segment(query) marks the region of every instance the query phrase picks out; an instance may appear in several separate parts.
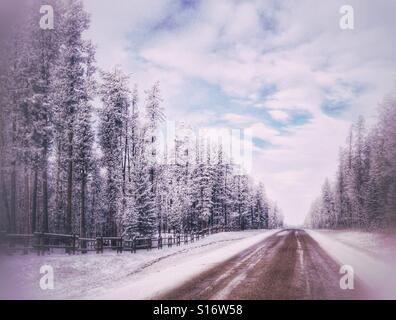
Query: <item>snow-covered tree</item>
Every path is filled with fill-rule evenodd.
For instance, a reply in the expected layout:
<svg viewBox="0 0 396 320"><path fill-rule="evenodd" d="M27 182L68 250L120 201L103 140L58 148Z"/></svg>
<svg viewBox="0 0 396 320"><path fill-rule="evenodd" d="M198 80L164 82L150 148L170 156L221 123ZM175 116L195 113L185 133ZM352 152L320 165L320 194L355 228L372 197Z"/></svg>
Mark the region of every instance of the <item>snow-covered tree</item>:
<svg viewBox="0 0 396 320"><path fill-rule="evenodd" d="M249 199L250 201L249 192L249 184L248 177L245 175L238 174L234 176L233 193L234 191L233 200L234 200L233 205L234 206L233 215L234 220L233 224L237 226L242 230L246 229L248 221L247 222L249 211Z"/></svg>
<svg viewBox="0 0 396 320"><path fill-rule="evenodd" d="M75 125L75 160L76 182L80 182L80 204L79 202L80 210L79 233L81 237L86 237L87 213L87 187L89 174L91 173L95 161L93 153L94 135L92 124L92 107L90 102L94 89L94 85L92 78L95 70L92 64L94 60L94 51L92 47L88 52L86 73L87 83L85 88L86 92L86 99L80 103L77 113L77 117Z"/></svg>
<svg viewBox="0 0 396 320"><path fill-rule="evenodd" d="M161 174L160 169L162 168L156 164L158 164L157 159L159 157L158 144L159 144L158 137L158 130L165 119L164 110L161 103L162 99L160 91L160 85L157 81L146 93L145 115L146 125L144 129L146 145L144 150L146 153L146 157L149 162L150 167L149 170L150 175L151 191L155 200L155 204L156 208L158 225L158 232L161 233L161 222L162 220L160 206L160 200L158 192L158 182Z"/></svg>
<svg viewBox="0 0 396 320"><path fill-rule="evenodd" d="M145 236L152 235L156 229L155 198L151 190L150 170L150 166L143 150L143 144L141 144L137 151L137 154L133 161L132 180L131 200L124 221L125 234L130 236L137 235Z"/></svg>
<svg viewBox="0 0 396 320"><path fill-rule="evenodd" d="M59 157L65 157L66 163L66 177L67 181L66 192L66 222L65 231L70 234L73 230L73 220L75 185L75 162L76 124L80 107L88 102L86 69L92 58L92 47L88 41L83 38L82 34L89 28L89 19L88 14L84 11L82 1L78 0L74 0L65 3L64 12L62 18L62 22L58 27L61 33L61 43L59 57L56 65L55 76L54 101L57 107L56 112L58 148ZM63 167L63 163L57 164Z"/></svg>
<svg viewBox="0 0 396 320"><path fill-rule="evenodd" d="M283 216L281 212L276 203L274 203L270 206L269 215L269 228L271 229L282 228L283 226Z"/></svg>
<svg viewBox="0 0 396 320"><path fill-rule="evenodd" d="M122 218L120 214L122 194L123 176L123 160L125 129L127 121L127 112L130 102L130 92L128 86L128 77L123 74L117 67L113 72L103 72L102 75L103 82L100 87L100 92L102 100L102 108L100 112L99 137L100 146L103 154L102 162L106 172L106 182L105 187L106 191L105 195L107 199L106 203L107 207L106 229L106 233L110 235L117 235L117 224Z"/></svg>
<svg viewBox="0 0 396 320"><path fill-rule="evenodd" d="M254 223L253 227L256 228L268 228L269 210L269 206L267 198L265 192L264 187L262 183L261 182L255 190L253 196L253 204L252 202L255 217L253 223Z"/></svg>

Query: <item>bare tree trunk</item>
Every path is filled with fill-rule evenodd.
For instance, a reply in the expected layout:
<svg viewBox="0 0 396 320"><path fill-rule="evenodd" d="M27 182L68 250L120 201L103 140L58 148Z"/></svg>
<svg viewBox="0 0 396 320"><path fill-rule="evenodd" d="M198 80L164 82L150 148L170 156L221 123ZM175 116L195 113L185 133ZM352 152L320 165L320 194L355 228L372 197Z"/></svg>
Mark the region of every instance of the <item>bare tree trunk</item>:
<svg viewBox="0 0 396 320"><path fill-rule="evenodd" d="M9 226L10 214L8 199L8 194L6 186L5 175L5 166L6 158L4 150L6 145L5 138L5 130L4 126L5 120L5 109L3 105L2 101L0 101L0 175L1 193L1 197L2 203L4 212L1 212L0 219L0 228L3 227L5 228L5 225ZM4 221L2 214L4 213ZM1 96L4 95L2 91Z"/></svg>
<svg viewBox="0 0 396 320"><path fill-rule="evenodd" d="M60 140L61 139L58 139L57 146L57 153L56 184L55 199L56 229L55 227L56 232L64 232L63 226L64 228L64 226L60 219L62 216L62 222L63 220L63 214L61 214L62 205L61 202L62 197L60 196L63 191L62 192L61 171L61 150L62 146Z"/></svg>
<svg viewBox="0 0 396 320"><path fill-rule="evenodd" d="M43 160L42 176L43 184L42 183L43 191L43 219L42 232L47 233L48 233L49 229L48 218L48 176L47 149L47 141L44 141Z"/></svg>
<svg viewBox="0 0 396 320"><path fill-rule="evenodd" d="M123 178L122 185L122 200L121 215L124 216L126 208L126 183L127 163L129 151L128 127L128 121L126 121L125 128L125 137L124 156L122 162L122 180Z"/></svg>
<svg viewBox="0 0 396 320"><path fill-rule="evenodd" d="M68 157L68 172L67 193L67 199L66 220L66 233L71 235L72 231L72 215L73 181L73 158L72 160L73 154L73 132L71 128L70 131L68 135L69 136Z"/></svg>
<svg viewBox="0 0 396 320"><path fill-rule="evenodd" d="M85 238L86 236L86 210L85 201L86 181L86 173L82 171L81 188L81 203L80 222L80 237ZM86 248L86 242L83 241L81 244L81 248L84 249ZM83 251L80 253L87 253L87 251Z"/></svg>
<svg viewBox="0 0 396 320"><path fill-rule="evenodd" d="M30 226L31 221L30 212L31 212L30 203L30 196L29 179L29 175L30 173L27 166L25 166L24 173L24 205L25 217L24 215L25 220L24 231L25 233L29 233L31 229L31 224Z"/></svg>
<svg viewBox="0 0 396 320"><path fill-rule="evenodd" d="M122 166L123 176L123 187L122 185L123 195L125 196L126 178L127 164L129 149L128 129L128 121L126 121L125 130L125 142L124 153L124 157Z"/></svg>
<svg viewBox="0 0 396 320"><path fill-rule="evenodd" d="M31 227L31 233L37 232L36 231L37 209L37 203L38 183L38 169L36 166L34 169L33 185L32 202Z"/></svg>
<svg viewBox="0 0 396 320"><path fill-rule="evenodd" d="M43 182L42 188L43 186L43 219L42 232L47 233L48 233L49 229L48 216L48 177L47 168L43 168L43 172L42 176Z"/></svg>
<svg viewBox="0 0 396 320"><path fill-rule="evenodd" d="M11 199L10 218L10 222L9 229L10 233L15 233L16 231L16 171L15 164L14 162L11 177Z"/></svg>
<svg viewBox="0 0 396 320"><path fill-rule="evenodd" d="M16 231L16 162L15 155L13 155L14 159L12 161L11 181L10 200L10 212L9 231L11 233L15 233ZM15 144L16 126L15 119L13 120L12 131L12 142L13 146Z"/></svg>
<svg viewBox="0 0 396 320"><path fill-rule="evenodd" d="M2 194L2 198L4 206L6 219L7 219L7 225L9 228L10 224L10 211L8 199L8 194L5 180L5 176L3 170L1 170L1 178Z"/></svg>
<svg viewBox="0 0 396 320"><path fill-rule="evenodd" d="M91 188L92 197L91 204L91 225L90 232L91 236L95 236L97 234L97 230L96 228L97 222L95 218L96 199L95 194L95 190L94 192Z"/></svg>

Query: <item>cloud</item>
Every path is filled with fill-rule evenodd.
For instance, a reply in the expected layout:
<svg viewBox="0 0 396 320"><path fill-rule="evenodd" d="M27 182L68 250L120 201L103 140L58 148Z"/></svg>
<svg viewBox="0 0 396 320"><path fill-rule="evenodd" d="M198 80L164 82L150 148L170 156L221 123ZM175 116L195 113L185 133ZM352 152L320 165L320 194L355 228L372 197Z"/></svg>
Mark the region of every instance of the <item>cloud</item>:
<svg viewBox="0 0 396 320"><path fill-rule="evenodd" d="M280 110L270 110L269 113L273 119L274 119L278 121L285 121L289 119L289 116L287 112Z"/></svg>
<svg viewBox="0 0 396 320"><path fill-rule="evenodd" d="M238 125L244 125L249 124L258 120L254 117L250 116L241 114L227 113L225 115L224 113L223 119L227 121L228 123Z"/></svg>
<svg viewBox="0 0 396 320"><path fill-rule="evenodd" d="M262 123L255 123L248 127L248 129L252 131L253 135L253 137L270 142L274 141L277 136L279 135L279 131L275 129L269 127Z"/></svg>

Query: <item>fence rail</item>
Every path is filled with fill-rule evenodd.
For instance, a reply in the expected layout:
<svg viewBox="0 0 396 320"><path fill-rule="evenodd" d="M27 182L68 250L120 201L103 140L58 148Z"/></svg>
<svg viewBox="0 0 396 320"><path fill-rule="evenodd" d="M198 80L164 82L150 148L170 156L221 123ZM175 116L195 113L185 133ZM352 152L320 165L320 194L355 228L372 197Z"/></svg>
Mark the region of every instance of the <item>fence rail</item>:
<svg viewBox="0 0 396 320"><path fill-rule="evenodd" d="M138 250L151 250L154 248L161 249L165 247L179 246L182 244L192 243L208 235L223 232L234 231L238 229L227 227L214 227L204 229L197 232L177 233L155 236L157 237L137 237L130 239L123 237L102 237L90 238L80 237L75 234L66 234L44 233L37 232L33 234L8 234L4 231L0 231L0 250L9 254L20 252L24 254L34 251L39 255L48 254L52 252L56 249L62 249L68 254L84 253L91 252L102 253L106 250L116 251L118 253L129 252L134 253Z"/></svg>

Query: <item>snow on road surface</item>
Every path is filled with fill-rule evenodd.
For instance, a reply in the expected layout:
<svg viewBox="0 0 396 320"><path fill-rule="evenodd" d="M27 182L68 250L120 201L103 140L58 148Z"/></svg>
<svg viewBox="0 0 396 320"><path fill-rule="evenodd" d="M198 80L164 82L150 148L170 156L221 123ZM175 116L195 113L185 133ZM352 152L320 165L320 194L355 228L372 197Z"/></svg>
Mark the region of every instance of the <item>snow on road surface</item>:
<svg viewBox="0 0 396 320"><path fill-rule="evenodd" d="M339 286L340 281L339 266L323 249L318 243L303 230L299 229L288 229L270 236L260 243L252 246L228 260L193 278L179 287L157 298L167 300L211 300L215 299L238 300L253 299L251 300L321 299L363 299L367 297L365 288L359 280L355 282L355 290L344 290Z"/></svg>
<svg viewBox="0 0 396 320"><path fill-rule="evenodd" d="M341 265L348 265L352 266L356 278L363 282L370 291L371 298L376 299L396 299L396 235L383 233L372 233L356 231L329 231L331 230L320 231L306 230L309 235L318 242L321 247L337 262Z"/></svg>
<svg viewBox="0 0 396 320"><path fill-rule="evenodd" d="M260 242L274 235L271 239L281 245L281 240L286 236L287 231L272 230L219 233L190 244L159 250L139 251L135 254L127 253L119 254L108 252L101 254L92 253L85 255L68 256L63 254L53 254L44 256L28 255L0 256L0 299L148 299L165 294L200 274L219 266L232 257L243 252L250 258L249 252L255 252L255 246L261 246ZM373 298L396 299L396 249L396 235L353 231L317 231L307 230L308 234L317 242L332 259L340 265L351 265L354 269L356 278L369 289ZM51 265L54 271L54 290L41 290L39 284L41 276L40 267L44 265ZM225 296L243 281L247 274L255 268L256 263L247 264L247 269L232 281L218 294L217 299ZM297 257L302 265L306 257L301 243L297 241ZM264 256L270 252L263 250L263 257L255 256L257 264L263 263ZM222 277L227 277L227 272L223 269ZM233 269L238 268L237 264L229 267ZM312 264L319 264L315 259ZM278 271L281 266L275 266ZM244 264L243 258L240 262Z"/></svg>
<svg viewBox="0 0 396 320"><path fill-rule="evenodd" d="M151 270L146 270L135 277L129 279L127 283L121 287L117 287L109 290L103 295L96 296L96 298L103 299L149 299L160 295L179 286L186 281L199 274L230 258L240 252L245 250L253 245L262 241L270 236L280 230L269 230L258 233L254 236L243 239L229 245L213 250L204 250L185 257L180 256L175 259L170 259L152 266ZM87 298L94 298L93 295Z"/></svg>
<svg viewBox="0 0 396 320"><path fill-rule="evenodd" d="M102 254L91 253L86 255L69 256L62 254L54 254L43 256L38 256L31 254L26 256L17 254L12 256L0 256L0 299L143 299L147 299L162 293L179 285L190 278L223 261L270 236L278 230L254 230L256 231L232 232L215 234L190 244L160 250L154 249L150 251L143 250L133 254L126 252L119 254L109 252ZM42 275L39 268L44 265L53 266L55 290L40 290L39 282Z"/></svg>

